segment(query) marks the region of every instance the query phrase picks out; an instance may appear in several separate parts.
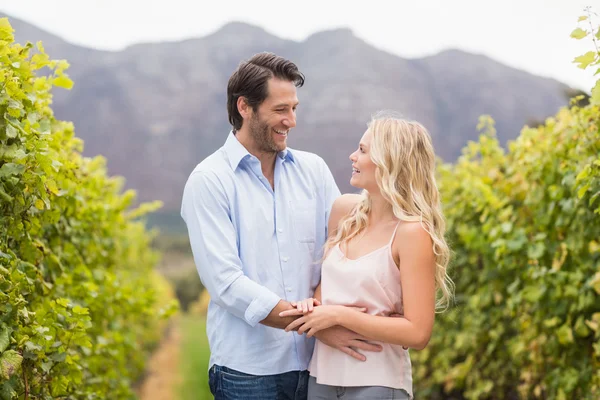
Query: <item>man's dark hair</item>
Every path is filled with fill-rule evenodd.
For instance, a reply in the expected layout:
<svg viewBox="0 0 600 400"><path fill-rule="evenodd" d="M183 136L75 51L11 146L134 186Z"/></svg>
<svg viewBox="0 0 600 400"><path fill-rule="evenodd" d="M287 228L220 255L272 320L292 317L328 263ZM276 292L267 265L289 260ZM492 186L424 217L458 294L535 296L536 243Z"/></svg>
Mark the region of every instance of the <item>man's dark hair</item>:
<svg viewBox="0 0 600 400"><path fill-rule="evenodd" d="M231 76L228 83L227 92L227 108L229 121L233 127L234 131L240 130L243 120L237 108L237 102L239 97L243 96L246 100L247 104L256 112L259 106L268 97L268 80L274 77L280 79L293 82L297 88L303 86L305 78L294 63L272 53L264 52L255 55L248 60L241 63Z"/></svg>

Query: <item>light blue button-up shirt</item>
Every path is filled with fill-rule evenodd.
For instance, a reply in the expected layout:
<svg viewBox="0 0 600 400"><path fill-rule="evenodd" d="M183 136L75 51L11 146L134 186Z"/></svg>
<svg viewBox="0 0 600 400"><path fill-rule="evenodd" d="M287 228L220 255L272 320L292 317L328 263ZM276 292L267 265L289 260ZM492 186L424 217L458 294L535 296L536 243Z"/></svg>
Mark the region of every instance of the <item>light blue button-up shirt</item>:
<svg viewBox="0 0 600 400"><path fill-rule="evenodd" d="M184 189L181 214L187 226L195 263L202 282L211 296L207 316L207 331L211 354L209 366L216 364L250 374L267 375L307 369L315 339L260 324L280 300L294 301L313 296L320 279L322 249L327 236L327 223L332 203L340 194L331 172L323 160L315 154L290 149L280 152L276 158L274 174L274 191L262 173L260 162L243 147L234 134L230 133L224 146L201 162L190 175Z"/></svg>

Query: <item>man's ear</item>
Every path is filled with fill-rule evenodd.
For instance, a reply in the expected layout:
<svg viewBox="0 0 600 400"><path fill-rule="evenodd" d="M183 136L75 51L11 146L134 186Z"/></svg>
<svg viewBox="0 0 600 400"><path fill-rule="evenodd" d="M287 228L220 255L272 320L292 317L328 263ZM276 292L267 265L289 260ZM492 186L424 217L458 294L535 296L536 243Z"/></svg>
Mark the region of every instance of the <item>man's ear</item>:
<svg viewBox="0 0 600 400"><path fill-rule="evenodd" d="M241 96L240 96L237 101L237 107L238 111L242 117L243 119L247 119L251 117L252 109L250 105L248 103L245 97Z"/></svg>

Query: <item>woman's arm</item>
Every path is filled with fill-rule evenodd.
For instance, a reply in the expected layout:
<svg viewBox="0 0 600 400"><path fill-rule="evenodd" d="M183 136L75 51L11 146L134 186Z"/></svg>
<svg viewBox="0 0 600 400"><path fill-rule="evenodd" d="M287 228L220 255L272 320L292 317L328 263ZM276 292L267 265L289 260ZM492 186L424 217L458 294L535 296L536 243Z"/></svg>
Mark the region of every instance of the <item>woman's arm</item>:
<svg viewBox="0 0 600 400"><path fill-rule="evenodd" d="M417 349L421 349L426 346L430 338L434 322L435 308L435 262L430 235L417 223L402 223L398 229L392 249L399 255L404 313L403 318L391 318L366 314L354 308L339 306L318 306L310 313L298 319L285 329L299 327L298 334L306 332L310 337L320 330L335 325L341 325L372 340L401 345Z"/></svg>
<svg viewBox="0 0 600 400"><path fill-rule="evenodd" d="M320 282L315 290L314 297L320 302L318 303L322 303L321 288L321 284Z"/></svg>

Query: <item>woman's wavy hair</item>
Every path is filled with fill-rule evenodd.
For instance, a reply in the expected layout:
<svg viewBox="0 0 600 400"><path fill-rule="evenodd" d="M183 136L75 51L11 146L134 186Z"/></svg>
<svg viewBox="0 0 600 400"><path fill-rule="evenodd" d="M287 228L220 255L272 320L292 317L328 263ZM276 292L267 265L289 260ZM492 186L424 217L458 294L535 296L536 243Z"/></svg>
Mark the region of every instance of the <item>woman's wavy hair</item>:
<svg viewBox="0 0 600 400"><path fill-rule="evenodd" d="M448 307L453 295L454 285L447 273L447 269L450 257L450 250L445 240L445 220L441 209L440 198L435 176L435 155L430 135L424 126L417 122L404 119L390 112L380 112L375 114L367 127L372 136L370 150L370 158L376 166L376 180L382 196L392 205L394 214L400 221L419 221L432 239L436 265L435 276L437 293L436 310L443 310ZM363 198L348 215L340 220L336 234L330 237L325 245L324 255L335 245L345 243L356 236L366 228L371 209L371 201L369 193L365 189L362 193Z"/></svg>

